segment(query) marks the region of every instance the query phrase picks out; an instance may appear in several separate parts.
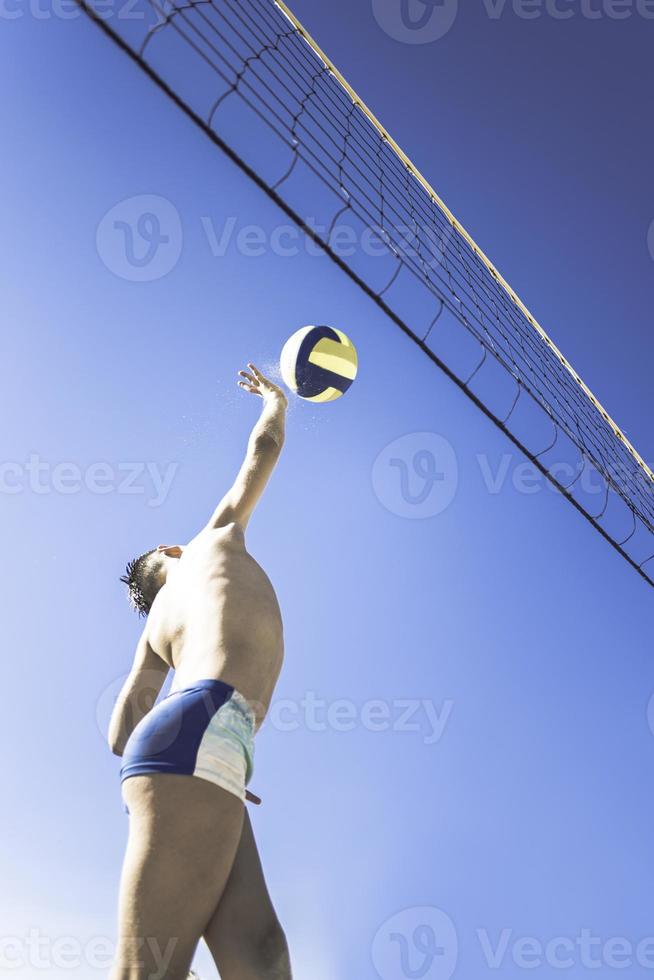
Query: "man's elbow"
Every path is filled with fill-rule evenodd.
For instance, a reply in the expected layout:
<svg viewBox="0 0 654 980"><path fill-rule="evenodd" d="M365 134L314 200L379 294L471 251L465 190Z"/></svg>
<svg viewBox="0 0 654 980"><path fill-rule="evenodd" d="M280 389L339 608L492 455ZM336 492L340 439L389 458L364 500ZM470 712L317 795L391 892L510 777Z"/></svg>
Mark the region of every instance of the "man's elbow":
<svg viewBox="0 0 654 980"><path fill-rule="evenodd" d="M128 736L123 725L117 720L112 719L107 735L107 741L110 751L117 756L122 756L127 742Z"/></svg>
<svg viewBox="0 0 654 980"><path fill-rule="evenodd" d="M109 748L113 754L119 757L123 755L126 743L125 740L108 738L108 744Z"/></svg>

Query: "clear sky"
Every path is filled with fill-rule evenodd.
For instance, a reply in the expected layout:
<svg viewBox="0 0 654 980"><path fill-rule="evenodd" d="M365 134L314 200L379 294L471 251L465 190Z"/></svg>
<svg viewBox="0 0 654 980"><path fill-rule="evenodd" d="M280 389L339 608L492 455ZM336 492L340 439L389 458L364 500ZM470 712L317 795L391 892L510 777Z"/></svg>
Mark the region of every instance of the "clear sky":
<svg viewBox="0 0 654 980"><path fill-rule="evenodd" d="M285 619L287 657L270 720L259 735L253 788L265 801L252 815L271 891L289 938L298 980L382 980L470 978L540 976L650 977L654 962L651 917L653 727L652 592L572 508L543 485L525 494L521 459L463 395L327 260L298 247L289 256L268 245L286 220L91 23L33 1L6 2L0 31L3 221L0 256L4 322L0 365L5 422L2 452L4 695L0 726L4 755L1 964L20 980L105 977L127 821L120 803L117 761L103 741L112 699L129 665L140 628L117 581L127 559L162 541L184 541L201 527L238 468L258 402L236 389L235 374L249 359L272 371L287 335L307 322L345 329L358 346L361 369L356 384L341 402L319 408L292 400L284 457L248 531L248 544L277 587ZM646 5L593 0L536 6L462 2L449 32L424 44L406 43L396 0L297 0L294 10L524 299L651 464L654 452L650 405L654 284L651 102L654 26ZM109 211L129 221L143 195L163 198L173 232L168 271L151 281L136 281L104 232ZM433 513L401 498L395 457L410 463L425 448L445 461L448 474ZM238 232L253 224L264 231L263 255L238 247ZM201 951L197 965L206 980L216 975ZM414 473L411 494L424 488Z"/></svg>

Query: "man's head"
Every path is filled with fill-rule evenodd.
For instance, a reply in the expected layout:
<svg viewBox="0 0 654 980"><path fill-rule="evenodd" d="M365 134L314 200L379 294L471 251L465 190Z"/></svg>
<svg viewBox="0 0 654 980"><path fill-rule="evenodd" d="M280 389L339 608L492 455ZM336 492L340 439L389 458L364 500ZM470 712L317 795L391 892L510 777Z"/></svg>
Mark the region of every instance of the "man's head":
<svg viewBox="0 0 654 980"><path fill-rule="evenodd" d="M157 594L166 581L171 567L181 556L184 549L178 545L172 546L160 545L155 549L147 552L129 562L126 567L126 573L119 579L128 586L128 597L133 608L138 611L140 616L147 616Z"/></svg>

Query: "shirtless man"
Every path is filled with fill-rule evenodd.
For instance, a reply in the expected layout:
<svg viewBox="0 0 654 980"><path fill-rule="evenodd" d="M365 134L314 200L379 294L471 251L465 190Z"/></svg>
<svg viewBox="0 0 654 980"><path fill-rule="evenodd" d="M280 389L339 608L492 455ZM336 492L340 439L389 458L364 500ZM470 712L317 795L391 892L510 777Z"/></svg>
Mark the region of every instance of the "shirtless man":
<svg viewBox="0 0 654 980"><path fill-rule="evenodd" d="M148 617L131 672L119 696L110 723L109 742L113 752L124 757L121 772L123 798L130 815L129 838L120 886L118 951L110 980L185 980L200 936L205 938L223 980L291 980L288 946L269 897L244 800L252 768L253 738L268 709L283 660L282 620L275 593L267 576L246 550L243 532L281 454L287 402L282 391L250 363L238 384L263 399L263 410L251 434L245 460L234 483L202 531L185 546L165 544L129 563L125 578L134 606ZM176 670L172 693L152 708L170 668Z"/></svg>

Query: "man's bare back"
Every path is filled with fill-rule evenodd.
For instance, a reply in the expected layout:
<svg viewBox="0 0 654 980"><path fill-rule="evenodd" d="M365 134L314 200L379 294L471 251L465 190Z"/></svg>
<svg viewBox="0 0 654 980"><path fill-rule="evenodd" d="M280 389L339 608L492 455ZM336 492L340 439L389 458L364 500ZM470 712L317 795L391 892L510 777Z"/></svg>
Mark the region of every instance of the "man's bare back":
<svg viewBox="0 0 654 980"><path fill-rule="evenodd" d="M186 687L203 678L219 679L236 688L253 706L259 727L267 711L283 661L283 632L280 608L272 585L267 575L246 549L244 532L240 524L233 522L221 527L204 530L185 548L155 599L148 619L147 638L152 650L176 671L174 689Z"/></svg>

